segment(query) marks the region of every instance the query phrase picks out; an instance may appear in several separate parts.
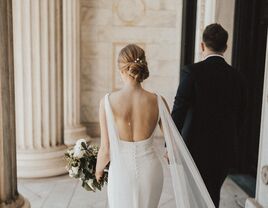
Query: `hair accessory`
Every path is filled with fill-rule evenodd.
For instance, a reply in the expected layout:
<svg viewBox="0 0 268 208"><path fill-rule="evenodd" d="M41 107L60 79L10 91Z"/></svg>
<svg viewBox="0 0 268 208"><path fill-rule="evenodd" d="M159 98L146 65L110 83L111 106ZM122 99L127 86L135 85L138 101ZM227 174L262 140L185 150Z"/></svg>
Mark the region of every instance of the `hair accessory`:
<svg viewBox="0 0 268 208"><path fill-rule="evenodd" d="M138 58L133 62L136 63L142 63L144 62L140 59Z"/></svg>

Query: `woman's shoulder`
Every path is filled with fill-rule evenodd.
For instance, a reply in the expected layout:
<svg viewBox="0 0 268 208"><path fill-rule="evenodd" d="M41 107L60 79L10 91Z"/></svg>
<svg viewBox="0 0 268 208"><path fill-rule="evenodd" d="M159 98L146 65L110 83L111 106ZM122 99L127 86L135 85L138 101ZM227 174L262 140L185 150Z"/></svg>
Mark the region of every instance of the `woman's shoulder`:
<svg viewBox="0 0 268 208"><path fill-rule="evenodd" d="M163 98L165 97L160 94L156 92L153 92L147 91L148 95L153 99L157 99L160 98L166 103L167 103L165 98Z"/></svg>
<svg viewBox="0 0 268 208"><path fill-rule="evenodd" d="M109 103L112 107L115 104L119 104L117 103L122 101L122 97L120 91L121 90L115 90L110 92L109 92L104 95L101 100L100 103L101 104L103 103L104 106L105 102L109 102Z"/></svg>
<svg viewBox="0 0 268 208"><path fill-rule="evenodd" d="M108 92L102 97L100 101L103 102L105 102L103 101L107 98L114 97L117 93L118 95L119 90L113 90L115 91Z"/></svg>
<svg viewBox="0 0 268 208"><path fill-rule="evenodd" d="M147 102L150 101L154 103L158 102L158 99L162 99L165 104L167 105L167 102L165 98L160 94L156 92L149 91L144 89L144 94L143 98L145 99L144 101L148 100L147 101ZM108 98L110 102L114 102L113 101L125 99L124 94L125 93L122 93L120 89L119 90L115 90L107 93L105 95L101 100L101 102L104 102L106 97Z"/></svg>
<svg viewBox="0 0 268 208"><path fill-rule="evenodd" d="M144 90L145 95L150 99L156 99L158 95L157 94L157 93L146 90Z"/></svg>
<svg viewBox="0 0 268 208"><path fill-rule="evenodd" d="M165 96L160 95L159 96L164 103L164 104L170 113L170 109L168 104L165 98L163 97Z"/></svg>
<svg viewBox="0 0 268 208"><path fill-rule="evenodd" d="M106 96L108 97L110 102L114 101L112 100L117 100L120 96L121 95L120 91L122 90L114 90L110 92L105 95Z"/></svg>

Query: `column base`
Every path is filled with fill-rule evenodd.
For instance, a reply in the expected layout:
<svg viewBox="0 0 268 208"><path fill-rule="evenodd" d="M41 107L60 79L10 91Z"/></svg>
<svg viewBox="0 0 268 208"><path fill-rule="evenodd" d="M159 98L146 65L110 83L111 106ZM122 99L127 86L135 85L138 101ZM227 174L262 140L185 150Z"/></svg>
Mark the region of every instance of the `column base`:
<svg viewBox="0 0 268 208"><path fill-rule="evenodd" d="M84 139L89 142L91 141L91 137L88 135L87 134L86 127L82 126L76 126L78 127L74 127L66 128L64 131L64 141L65 145L70 146L71 146L75 145L76 141L80 139Z"/></svg>
<svg viewBox="0 0 268 208"><path fill-rule="evenodd" d="M31 206L30 207L30 203L25 197L24 199L24 203L22 207L23 208L30 208Z"/></svg>
<svg viewBox="0 0 268 208"><path fill-rule="evenodd" d="M258 203L255 199L251 198L250 198L246 200L246 203L245 208L265 208L263 206Z"/></svg>
<svg viewBox="0 0 268 208"><path fill-rule="evenodd" d="M17 198L13 202L9 203L0 203L0 208L29 208L31 207L29 201L21 195L19 194Z"/></svg>
<svg viewBox="0 0 268 208"><path fill-rule="evenodd" d="M66 152L67 148L65 145L61 145L61 146L53 148L48 149L32 150L18 151L17 162L17 174L19 178L38 178L55 176L60 175L67 173L66 168L65 170L66 163L64 160L64 153Z"/></svg>

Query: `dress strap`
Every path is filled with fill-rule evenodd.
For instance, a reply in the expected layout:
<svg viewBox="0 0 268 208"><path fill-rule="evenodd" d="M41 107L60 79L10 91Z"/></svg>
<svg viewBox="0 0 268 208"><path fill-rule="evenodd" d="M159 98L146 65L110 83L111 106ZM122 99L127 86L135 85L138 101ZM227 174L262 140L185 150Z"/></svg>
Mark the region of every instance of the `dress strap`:
<svg viewBox="0 0 268 208"><path fill-rule="evenodd" d="M109 100L108 99L109 93L107 93L106 95L105 93L104 100L104 106L106 114L107 117L110 109L109 108Z"/></svg>
<svg viewBox="0 0 268 208"><path fill-rule="evenodd" d="M112 111L109 100L109 93L107 93L104 97L105 113L106 117L106 121L108 129L109 142L111 151L110 153L111 159L112 160L115 158L119 158L119 155L118 155L120 151L119 149L118 138L118 133L116 128Z"/></svg>
<svg viewBox="0 0 268 208"><path fill-rule="evenodd" d="M110 93L107 93L104 98L105 104L106 117L107 119L108 124L107 124L110 129L114 134L115 137L118 138L119 138L119 134L118 130L116 126L115 120L112 109L110 104L109 97Z"/></svg>
<svg viewBox="0 0 268 208"><path fill-rule="evenodd" d="M158 93L155 93L157 97L157 101L158 111L158 122L156 123L159 123L161 119L160 112L160 107L159 103L160 105L160 100L158 100L162 98L161 97Z"/></svg>

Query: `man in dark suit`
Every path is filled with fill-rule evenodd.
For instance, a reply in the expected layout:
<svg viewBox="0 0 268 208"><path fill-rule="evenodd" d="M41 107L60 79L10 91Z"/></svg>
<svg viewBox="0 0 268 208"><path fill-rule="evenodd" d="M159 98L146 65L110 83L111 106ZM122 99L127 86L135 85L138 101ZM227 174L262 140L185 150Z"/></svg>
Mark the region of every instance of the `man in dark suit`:
<svg viewBox="0 0 268 208"><path fill-rule="evenodd" d="M178 129L181 133L192 156L198 168L216 207L219 206L221 186L226 177L234 159L235 147L235 143L244 120L246 105L246 93L244 80L240 74L225 61L223 55L227 47L228 33L220 24L212 24L207 26L203 34L203 41L201 45L204 57L203 61L183 67L181 73L180 84L176 95L172 112L172 117Z"/></svg>

